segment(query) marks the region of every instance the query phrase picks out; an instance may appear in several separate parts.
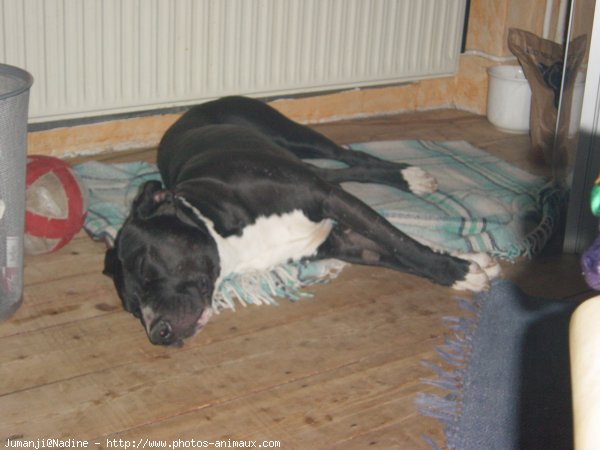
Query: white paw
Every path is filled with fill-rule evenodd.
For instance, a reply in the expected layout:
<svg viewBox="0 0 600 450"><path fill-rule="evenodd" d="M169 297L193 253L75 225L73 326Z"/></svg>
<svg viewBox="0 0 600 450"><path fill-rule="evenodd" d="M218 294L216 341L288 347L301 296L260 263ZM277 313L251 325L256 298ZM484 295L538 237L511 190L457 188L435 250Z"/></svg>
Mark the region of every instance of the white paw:
<svg viewBox="0 0 600 450"><path fill-rule="evenodd" d="M401 170L401 174L407 182L410 190L413 193L420 196L430 194L436 191L438 187L437 180L427 172L419 167L412 166L405 169Z"/></svg>
<svg viewBox="0 0 600 450"><path fill-rule="evenodd" d="M463 280L457 281L452 287L458 290L466 290L476 292L480 292L488 289L491 280L497 277L501 274L501 268L498 262L486 253L464 253L453 255L470 262L469 271Z"/></svg>
<svg viewBox="0 0 600 450"><path fill-rule="evenodd" d="M462 259L476 263L483 270L490 280L491 280L497 277L501 274L501 268L499 263L492 257L485 253L466 253L454 255Z"/></svg>
<svg viewBox="0 0 600 450"><path fill-rule="evenodd" d="M455 282L452 286L453 289L465 291L480 292L488 289L490 281L484 270L476 263L472 262L469 267L469 271L463 280Z"/></svg>

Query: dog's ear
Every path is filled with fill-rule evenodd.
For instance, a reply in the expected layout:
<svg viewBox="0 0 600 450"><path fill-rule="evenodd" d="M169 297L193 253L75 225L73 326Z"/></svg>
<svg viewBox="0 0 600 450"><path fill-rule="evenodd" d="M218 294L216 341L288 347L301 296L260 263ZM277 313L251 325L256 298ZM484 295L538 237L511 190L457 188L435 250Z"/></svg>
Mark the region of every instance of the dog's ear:
<svg viewBox="0 0 600 450"><path fill-rule="evenodd" d="M122 267L118 255L116 247L111 247L106 250L104 261L104 268L102 273L107 276L113 279L119 276L122 271Z"/></svg>
<svg viewBox="0 0 600 450"><path fill-rule="evenodd" d="M139 305L125 295L125 290L123 268L122 262L119 258L118 253L117 241L115 241L115 246L107 249L105 254L103 274L113 279L116 290L125 311L132 313L136 317L140 317Z"/></svg>
<svg viewBox="0 0 600 450"><path fill-rule="evenodd" d="M173 196L171 192L164 190L162 184L158 181L152 180L144 183L141 187L136 197L133 202L132 211L136 216L142 219L147 219L157 214L173 213Z"/></svg>

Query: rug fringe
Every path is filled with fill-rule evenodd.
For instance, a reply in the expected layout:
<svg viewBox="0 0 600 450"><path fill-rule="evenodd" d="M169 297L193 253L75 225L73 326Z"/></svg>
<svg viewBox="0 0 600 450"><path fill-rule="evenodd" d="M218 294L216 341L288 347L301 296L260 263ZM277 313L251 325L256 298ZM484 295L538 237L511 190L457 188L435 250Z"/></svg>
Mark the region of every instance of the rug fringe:
<svg viewBox="0 0 600 450"><path fill-rule="evenodd" d="M458 413L457 400L453 395L449 394L445 397L442 397L438 395L421 393L417 397L416 402L421 413L429 417L435 418L445 424L451 424Z"/></svg>
<svg viewBox="0 0 600 450"><path fill-rule="evenodd" d="M462 382L471 353L473 336L478 326L482 304L481 296L476 296L471 300L459 298L455 299L459 307L470 315L462 317L448 316L443 318L443 323L454 334L445 338L443 345L439 346L435 350L443 365L428 361L421 362L434 373L435 378L420 379L422 383L441 389L446 393L445 395L426 393L418 394L415 401L417 409L421 414L439 420L443 424L447 448L452 449L452 437L455 436L462 410L463 400L463 387ZM422 437L434 450L443 449L428 436Z"/></svg>
<svg viewBox="0 0 600 450"><path fill-rule="evenodd" d="M426 435L422 435L423 440L430 445L433 450L442 450L442 448L437 445L430 437Z"/></svg>

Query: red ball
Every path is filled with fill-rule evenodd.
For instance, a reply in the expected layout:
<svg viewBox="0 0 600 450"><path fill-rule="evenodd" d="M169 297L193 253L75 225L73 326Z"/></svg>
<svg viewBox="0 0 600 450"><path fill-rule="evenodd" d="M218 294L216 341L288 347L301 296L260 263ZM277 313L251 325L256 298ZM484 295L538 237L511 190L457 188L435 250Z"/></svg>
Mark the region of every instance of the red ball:
<svg viewBox="0 0 600 450"><path fill-rule="evenodd" d="M27 254L40 254L53 252L65 246L83 226L87 211L87 191L68 164L64 161L55 157L36 155L27 157L25 232L24 247Z"/></svg>

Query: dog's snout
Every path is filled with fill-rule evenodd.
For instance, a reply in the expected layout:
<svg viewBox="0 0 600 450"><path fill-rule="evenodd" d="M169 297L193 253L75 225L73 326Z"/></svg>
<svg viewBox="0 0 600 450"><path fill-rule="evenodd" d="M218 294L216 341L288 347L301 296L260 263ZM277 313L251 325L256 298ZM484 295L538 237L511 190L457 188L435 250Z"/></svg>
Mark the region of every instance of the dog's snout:
<svg viewBox="0 0 600 450"><path fill-rule="evenodd" d="M153 325L150 330L149 336L150 340L153 344L160 345L168 345L174 342L174 336L172 328L169 322L162 320L158 320Z"/></svg>

